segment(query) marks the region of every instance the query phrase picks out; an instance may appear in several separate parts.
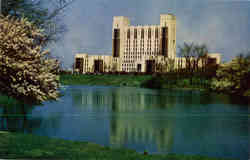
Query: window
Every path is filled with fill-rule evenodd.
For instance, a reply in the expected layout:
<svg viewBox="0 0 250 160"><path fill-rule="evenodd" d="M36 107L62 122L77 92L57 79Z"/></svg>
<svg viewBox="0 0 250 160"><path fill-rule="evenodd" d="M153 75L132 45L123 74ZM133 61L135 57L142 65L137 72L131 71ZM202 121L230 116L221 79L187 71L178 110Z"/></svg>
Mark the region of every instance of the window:
<svg viewBox="0 0 250 160"><path fill-rule="evenodd" d="M114 29L114 37L115 39L119 39L120 37L120 30L118 29Z"/></svg>
<svg viewBox="0 0 250 160"><path fill-rule="evenodd" d="M134 29L134 39L137 39L137 29Z"/></svg>
<svg viewBox="0 0 250 160"><path fill-rule="evenodd" d="M144 39L144 29L142 27L141 32L141 39Z"/></svg>
<svg viewBox="0 0 250 160"><path fill-rule="evenodd" d="M148 38L151 39L151 28L149 28L148 31Z"/></svg>
<svg viewBox="0 0 250 160"><path fill-rule="evenodd" d="M167 27L163 27L162 30L162 34L161 32L162 36L162 55L167 56L168 52L168 28Z"/></svg>
<svg viewBox="0 0 250 160"><path fill-rule="evenodd" d="M130 29L128 29L127 32L127 39L130 39Z"/></svg>
<svg viewBox="0 0 250 160"><path fill-rule="evenodd" d="M158 28L156 28L155 33L155 38L157 39L158 38L158 34L159 34Z"/></svg>
<svg viewBox="0 0 250 160"><path fill-rule="evenodd" d="M119 57L120 55L119 51L120 53L120 30L118 29L114 29L114 33L113 46L113 57Z"/></svg>

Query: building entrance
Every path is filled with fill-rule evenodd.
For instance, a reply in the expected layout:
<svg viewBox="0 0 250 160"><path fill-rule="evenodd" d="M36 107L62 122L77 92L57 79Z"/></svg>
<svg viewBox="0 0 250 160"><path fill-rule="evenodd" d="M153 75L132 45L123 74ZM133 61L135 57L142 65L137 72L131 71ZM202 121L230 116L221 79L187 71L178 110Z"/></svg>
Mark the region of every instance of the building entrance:
<svg viewBox="0 0 250 160"><path fill-rule="evenodd" d="M81 58L76 58L75 67L75 69L78 69L79 73L83 73L83 59Z"/></svg>
<svg viewBox="0 0 250 160"><path fill-rule="evenodd" d="M141 72L141 64L137 64L137 72Z"/></svg>
<svg viewBox="0 0 250 160"><path fill-rule="evenodd" d="M155 72L155 60L146 60L146 73L151 73Z"/></svg>
<svg viewBox="0 0 250 160"><path fill-rule="evenodd" d="M103 60L94 60L94 72L97 73L102 73L103 71Z"/></svg>

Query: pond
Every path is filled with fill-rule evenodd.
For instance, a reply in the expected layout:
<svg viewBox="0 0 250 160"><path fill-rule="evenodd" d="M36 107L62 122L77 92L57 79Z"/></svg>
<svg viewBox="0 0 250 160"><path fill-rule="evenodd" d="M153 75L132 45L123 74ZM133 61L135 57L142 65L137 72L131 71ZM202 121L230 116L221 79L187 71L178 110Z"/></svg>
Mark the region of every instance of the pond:
<svg viewBox="0 0 250 160"><path fill-rule="evenodd" d="M140 88L120 87L88 86L65 86L60 89L64 96L57 102L47 102L42 106L38 106L27 109L25 116L19 113L21 107L12 107L12 110L0 107L0 130L10 130L33 134L70 140L87 141L116 148L123 147L136 150L139 152L146 150L150 153L155 154L164 153L173 153L191 155L203 155L213 157L234 158L244 160L248 159L249 136L248 123L249 107L243 99L233 98L228 96L196 91L172 90L156 90ZM9 116L3 116L6 112Z"/></svg>

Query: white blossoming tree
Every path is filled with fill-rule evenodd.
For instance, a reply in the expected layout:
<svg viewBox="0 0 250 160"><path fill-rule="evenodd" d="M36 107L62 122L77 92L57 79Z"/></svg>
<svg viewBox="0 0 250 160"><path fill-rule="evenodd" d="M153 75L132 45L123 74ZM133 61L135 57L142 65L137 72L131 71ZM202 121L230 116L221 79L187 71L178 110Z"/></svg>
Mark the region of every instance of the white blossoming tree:
<svg viewBox="0 0 250 160"><path fill-rule="evenodd" d="M58 66L58 61L55 59L49 59L48 57L49 51L43 51L42 47L44 39L44 35L42 34L42 30L40 30L32 23L31 23L24 18L19 19L15 18L7 17L0 17L0 93L16 99L25 104L40 104L45 101L50 100L56 100L59 94L57 89L59 86L59 78L57 74Z"/></svg>

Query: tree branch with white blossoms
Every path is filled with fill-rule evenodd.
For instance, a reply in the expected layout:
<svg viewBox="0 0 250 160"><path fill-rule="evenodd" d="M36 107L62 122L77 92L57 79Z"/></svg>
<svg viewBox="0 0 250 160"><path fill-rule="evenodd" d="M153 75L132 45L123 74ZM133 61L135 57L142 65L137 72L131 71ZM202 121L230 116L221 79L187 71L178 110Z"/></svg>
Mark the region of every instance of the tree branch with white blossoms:
<svg viewBox="0 0 250 160"><path fill-rule="evenodd" d="M59 84L59 78L57 74L59 64L58 60L48 58L49 51L43 51L42 46L46 37L42 34L42 30L38 29L35 25L24 18L20 19L8 17L0 17L0 93L7 95L16 99L26 104L39 104L45 101L50 100L56 100L59 94L58 90Z"/></svg>

